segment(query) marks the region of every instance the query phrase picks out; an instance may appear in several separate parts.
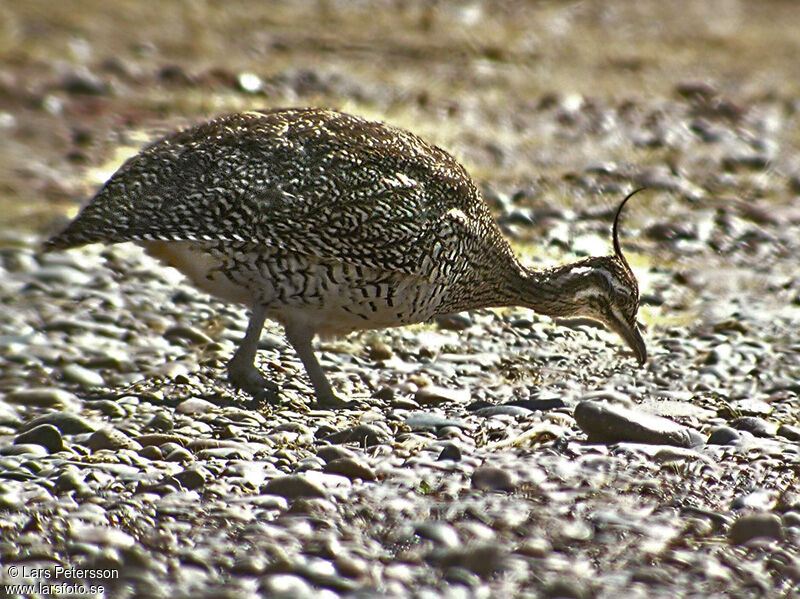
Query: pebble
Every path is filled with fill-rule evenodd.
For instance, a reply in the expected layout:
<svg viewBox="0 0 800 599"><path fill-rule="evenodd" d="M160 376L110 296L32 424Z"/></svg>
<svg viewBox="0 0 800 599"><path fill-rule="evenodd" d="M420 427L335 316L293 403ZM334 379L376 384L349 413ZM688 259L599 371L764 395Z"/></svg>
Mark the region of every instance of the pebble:
<svg viewBox="0 0 800 599"><path fill-rule="evenodd" d="M41 425L52 425L63 434L70 435L93 432L97 430L98 426L82 417L68 412L52 412L36 418L25 424L22 431L26 431Z"/></svg>
<svg viewBox="0 0 800 599"><path fill-rule="evenodd" d="M532 413L532 411L526 408L514 405L498 405L481 408L475 411L475 414L486 418L496 416L526 417Z"/></svg>
<svg viewBox="0 0 800 599"><path fill-rule="evenodd" d="M354 459L356 456L355 452L347 448L336 445L321 446L317 451L317 456L326 462L328 462L340 459Z"/></svg>
<svg viewBox="0 0 800 599"><path fill-rule="evenodd" d="M437 459L440 461L445 460L459 461L462 459L462 455L461 451L458 446L453 443L445 443Z"/></svg>
<svg viewBox="0 0 800 599"><path fill-rule="evenodd" d="M217 412L219 411L219 407L213 403L203 399L193 397L183 401L176 406L175 410L177 413L189 416L197 416Z"/></svg>
<svg viewBox="0 0 800 599"><path fill-rule="evenodd" d="M460 331L465 330L473 326L473 322L468 313L463 312L461 313L449 314L436 317L434 320L440 329L447 330Z"/></svg>
<svg viewBox="0 0 800 599"><path fill-rule="evenodd" d="M93 433L89 438L86 446L93 451L106 450L130 449L136 451L142 450L142 446L136 441L132 439L117 429L113 428L102 428Z"/></svg>
<svg viewBox="0 0 800 599"><path fill-rule="evenodd" d="M76 364L67 364L62 370L63 377L67 381L75 383L86 389L103 386L106 383L101 375L94 371Z"/></svg>
<svg viewBox="0 0 800 599"><path fill-rule="evenodd" d="M495 544L489 545L480 545L476 544L463 548L457 547L448 549L436 550L429 555L429 559L443 568L463 568L483 578L487 577L505 569L508 556L502 547Z"/></svg>
<svg viewBox="0 0 800 599"><path fill-rule="evenodd" d="M631 442L661 445L674 445L679 447L690 448L702 445L705 439L697 432L665 418L602 401L583 401L575 407L574 417L578 425L587 435L589 441L602 443Z"/></svg>
<svg viewBox="0 0 800 599"><path fill-rule="evenodd" d="M483 466L475 469L471 477L471 482L473 487L481 490L513 492L516 488L516 482L515 478L511 473L504 469L490 466Z"/></svg>
<svg viewBox="0 0 800 599"><path fill-rule="evenodd" d="M370 446L388 443L391 439L390 435L381 428L374 425L361 424L327 436L323 439L332 444L355 443L361 445Z"/></svg>
<svg viewBox="0 0 800 599"><path fill-rule="evenodd" d="M414 530L415 534L424 539L430 540L439 545L448 548L453 548L457 547L462 543L458 533L452 525L444 522L420 522L414 526Z"/></svg>
<svg viewBox="0 0 800 599"><path fill-rule="evenodd" d="M713 429L707 441L707 444L712 445L720 445L733 444L739 441L742 437L741 433L735 429L727 426L720 426Z"/></svg>
<svg viewBox="0 0 800 599"><path fill-rule="evenodd" d="M47 408L56 408L73 411L77 411L80 402L76 395L63 389L42 387L40 388L22 389L10 392L6 397L6 401L10 403L25 406L33 406Z"/></svg>
<svg viewBox="0 0 800 599"><path fill-rule="evenodd" d="M776 434L779 436L791 441L800 442L800 428L793 426L785 424L781 424L777 430Z"/></svg>
<svg viewBox="0 0 800 599"><path fill-rule="evenodd" d="M440 428L452 426L462 428L467 428L467 424L461 420L455 420L433 412L414 412L405 418L405 424L413 431L430 431L435 432Z"/></svg>
<svg viewBox="0 0 800 599"><path fill-rule="evenodd" d="M514 406L526 409L530 411L550 411L567 407L567 402L560 398L550 398L548 399L537 399L517 400L511 401L506 404L508 406Z"/></svg>
<svg viewBox="0 0 800 599"><path fill-rule="evenodd" d="M214 340L203 332L191 326L179 325L174 325L166 330L164 333L164 337L171 341L186 341L191 344L198 345L212 344Z"/></svg>
<svg viewBox="0 0 800 599"><path fill-rule="evenodd" d="M274 478L261 487L261 493L281 496L288 500L292 500L300 498L324 498L328 495L323 488L316 483L309 480L304 476L296 475L290 475Z"/></svg>
<svg viewBox="0 0 800 599"><path fill-rule="evenodd" d="M41 424L21 434L16 437L14 444L35 444L40 445L46 449L50 453L55 453L61 451L64 447L63 439L59 430L54 426L50 424Z"/></svg>
<svg viewBox="0 0 800 599"><path fill-rule="evenodd" d="M86 543L90 545L101 545L113 547L120 549L128 549L135 545L136 542L134 538L119 528L115 528L81 523L73 521L70 525L69 530L69 537L75 541Z"/></svg>
<svg viewBox="0 0 800 599"><path fill-rule="evenodd" d="M345 457L330 461L324 466L323 471L329 473L342 475L352 480L359 479L367 481L372 481L376 480L376 474L369 466L353 458Z"/></svg>
<svg viewBox="0 0 800 599"><path fill-rule="evenodd" d="M443 403L452 403L465 404L469 402L470 398L470 394L469 390L447 388L434 385L427 385L418 389L415 395L415 401L419 404L424 406L437 405Z"/></svg>
<svg viewBox="0 0 800 599"><path fill-rule="evenodd" d="M746 416L737 418L730 422L730 426L736 429L748 432L758 437L774 437L779 425L768 422L764 419L752 416Z"/></svg>
<svg viewBox="0 0 800 599"><path fill-rule="evenodd" d="M10 426L15 427L22 423L22 419L18 414L14 407L0 401L0 426Z"/></svg>
<svg viewBox="0 0 800 599"><path fill-rule="evenodd" d="M742 515L735 520L731 526L728 533L728 537L732 544L741 545L757 538L777 540L782 540L785 535L781 519L777 515L766 512L755 512Z"/></svg>
<svg viewBox="0 0 800 599"><path fill-rule="evenodd" d="M173 475L173 478L178 481L181 485L183 487L190 490L195 490L201 488L208 480L213 478L213 475L205 468L201 466L195 466L184 470Z"/></svg>

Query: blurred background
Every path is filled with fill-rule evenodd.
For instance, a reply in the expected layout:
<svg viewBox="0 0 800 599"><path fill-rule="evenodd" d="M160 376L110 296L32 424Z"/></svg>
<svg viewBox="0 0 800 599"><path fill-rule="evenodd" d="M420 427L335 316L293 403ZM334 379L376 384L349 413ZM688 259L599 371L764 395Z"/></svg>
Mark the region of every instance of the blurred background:
<svg viewBox="0 0 800 599"><path fill-rule="evenodd" d="M251 108L304 105L335 107L407 127L454 152L483 187L502 194L516 194L518 201L587 208L597 193L621 193L622 182L641 182L687 198L728 195L741 199L790 203L800 190L796 157L800 75L800 4L792 1L747 2L736 0L649 2L400 1L300 0L263 2L186 0L172 2L5 0L0 7L0 230L8 243L22 232L45 233L69 216L121 162L154 135L225 112Z"/></svg>

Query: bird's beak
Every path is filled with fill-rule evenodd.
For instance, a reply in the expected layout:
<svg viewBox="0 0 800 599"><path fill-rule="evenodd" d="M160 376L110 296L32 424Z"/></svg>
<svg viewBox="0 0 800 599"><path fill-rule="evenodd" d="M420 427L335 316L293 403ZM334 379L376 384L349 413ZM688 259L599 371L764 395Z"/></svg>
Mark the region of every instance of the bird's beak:
<svg viewBox="0 0 800 599"><path fill-rule="evenodd" d="M645 343L640 332L638 324L636 324L632 327L626 323L615 323L612 327L615 331L625 342L633 352L640 366L646 362L647 358L647 352Z"/></svg>

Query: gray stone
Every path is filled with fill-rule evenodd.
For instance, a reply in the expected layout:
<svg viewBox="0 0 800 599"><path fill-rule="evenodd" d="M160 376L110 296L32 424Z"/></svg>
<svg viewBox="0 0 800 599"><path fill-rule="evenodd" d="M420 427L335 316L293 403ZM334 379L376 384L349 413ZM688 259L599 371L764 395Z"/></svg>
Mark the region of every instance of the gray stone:
<svg viewBox="0 0 800 599"><path fill-rule="evenodd" d="M99 427L97 425L75 414L67 412L55 412L43 415L32 420L24 425L23 432L44 424L51 425L58 429L63 434L69 435L93 432Z"/></svg>
<svg viewBox="0 0 800 599"><path fill-rule="evenodd" d="M414 412L405 419L405 424L413 431L430 431L435 432L440 428L448 426L455 426L463 429L468 427L466 422L446 417L440 414L429 412Z"/></svg>
<svg viewBox="0 0 800 599"><path fill-rule="evenodd" d="M722 426L714 428L706 443L712 445L723 445L735 443L741 439L741 433L735 429L725 426Z"/></svg>
<svg viewBox="0 0 800 599"><path fill-rule="evenodd" d="M290 475L274 478L261 487L261 493L276 495L284 497L289 500L300 498L324 498L328 495L322 487L302 476L296 475Z"/></svg>
<svg viewBox="0 0 800 599"><path fill-rule="evenodd" d="M750 416L744 416L731 421L730 424L735 429L749 432L758 437L771 437L775 436L778 426L777 424L769 422L761 418Z"/></svg>
<svg viewBox="0 0 800 599"><path fill-rule="evenodd" d="M442 449L437 459L441 461L441 460L445 460L460 461L462 457L461 451L458 446L453 443L448 442L444 444Z"/></svg>
<svg viewBox="0 0 800 599"><path fill-rule="evenodd" d="M80 403L77 397L72 393L63 389L43 387L39 388L23 389L11 392L6 396L6 400L10 403L25 406L33 406L51 408L69 409L75 411Z"/></svg>
<svg viewBox="0 0 800 599"><path fill-rule="evenodd" d="M415 401L421 405L437 405L443 403L452 403L465 404L469 402L470 398L470 392L465 389L454 389L442 387L434 385L427 385L418 389L415 395Z"/></svg>
<svg viewBox="0 0 800 599"><path fill-rule="evenodd" d="M516 484L515 477L505 469L489 466L483 466L476 469L472 474L471 481L473 487L481 490L510 492L516 489Z"/></svg>
<svg viewBox="0 0 800 599"><path fill-rule="evenodd" d="M777 515L766 512L754 512L741 515L732 525L729 530L728 536L731 543L739 545L744 544L753 539L760 538L778 540L782 540L785 535L781 519Z"/></svg>
<svg viewBox="0 0 800 599"><path fill-rule="evenodd" d="M130 449L136 451L141 450L142 446L138 443L117 429L111 428L103 428L93 433L89 438L86 446L93 451L104 450L109 450Z"/></svg>
<svg viewBox="0 0 800 599"><path fill-rule="evenodd" d="M317 456L326 462L328 462L343 458L354 458L356 453L347 448L336 445L321 446L317 451Z"/></svg>
<svg viewBox="0 0 800 599"><path fill-rule="evenodd" d="M355 459L346 457L330 461L324 466L323 471L329 473L342 475L352 480L356 479L360 479L368 481L372 481L376 480L376 474L369 466Z"/></svg>
<svg viewBox="0 0 800 599"><path fill-rule="evenodd" d="M414 527L415 533L421 538L430 540L439 545L444 547L453 548L460 545L461 541L457 532L450 524L443 522L431 521L417 523Z"/></svg>
<svg viewBox="0 0 800 599"><path fill-rule="evenodd" d="M49 453L54 453L64 449L63 439L60 432L55 426L48 424L41 424L17 436L13 444L37 444L47 449Z"/></svg>
<svg viewBox="0 0 800 599"><path fill-rule="evenodd" d="M574 414L575 419L580 428L586 433L589 441L605 443L629 442L670 445L687 448L696 447L703 444L704 438L697 432L665 418L602 401L583 401L576 406Z"/></svg>
<svg viewBox="0 0 800 599"><path fill-rule="evenodd" d="M198 398L189 398L177 405L175 409L177 413L193 416L217 412L220 409L216 405L206 400Z"/></svg>
<svg viewBox="0 0 800 599"><path fill-rule="evenodd" d="M800 428L793 426L785 424L781 424L777 430L777 435L794 442L800 442Z"/></svg>
<svg viewBox="0 0 800 599"><path fill-rule="evenodd" d="M67 364L62 370L63 377L67 381L75 383L86 389L103 386L105 382L103 378L99 373L84 367L77 364Z"/></svg>
<svg viewBox="0 0 800 599"><path fill-rule="evenodd" d="M332 444L355 443L361 445L370 446L388 443L391 439L390 435L382 429L374 425L361 424L327 436L323 439Z"/></svg>

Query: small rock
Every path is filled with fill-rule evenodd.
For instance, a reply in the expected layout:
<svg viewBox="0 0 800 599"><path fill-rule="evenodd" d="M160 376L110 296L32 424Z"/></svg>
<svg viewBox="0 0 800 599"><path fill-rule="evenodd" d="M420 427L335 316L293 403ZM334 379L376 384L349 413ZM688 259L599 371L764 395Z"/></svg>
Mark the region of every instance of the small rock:
<svg viewBox="0 0 800 599"><path fill-rule="evenodd" d="M72 69L65 74L62 81L62 86L65 91L70 94L81 95L105 95L109 93L110 87L108 83L84 66L80 66Z"/></svg>
<svg viewBox="0 0 800 599"><path fill-rule="evenodd" d="M19 425L22 421L14 408L4 402L0 401L0 426L10 426L15 427Z"/></svg>
<svg viewBox="0 0 800 599"><path fill-rule="evenodd" d="M800 441L800 428L795 427L791 425L781 424L777 431L777 435L789 440L797 442Z"/></svg>
<svg viewBox="0 0 800 599"><path fill-rule="evenodd" d="M71 409L74 411L79 404L79 400L74 394L62 389L42 387L42 388L25 389L13 391L6 396L6 401L13 404L28 406L32 406L52 408Z"/></svg>
<svg viewBox="0 0 800 599"><path fill-rule="evenodd" d="M359 461L352 458L340 458L328 462L323 469L324 472L343 475L352 480L356 479L360 479L368 481L372 481L376 480L376 474L369 466Z"/></svg>
<svg viewBox="0 0 800 599"><path fill-rule="evenodd" d="M41 424L17 436L13 444L36 444L46 448L49 453L55 453L64 449L63 440L60 432L55 426L48 424Z"/></svg>
<svg viewBox="0 0 800 599"><path fill-rule="evenodd" d="M282 496L289 500L300 498L326 498L326 491L321 487L303 476L295 475L289 475L287 476L280 476L269 481L261 489L261 493Z"/></svg>
<svg viewBox="0 0 800 599"><path fill-rule="evenodd" d="M470 399L470 392L465 389L453 389L432 385L428 385L418 389L415 396L415 400L421 405L435 405L446 402L458 403L462 403L466 404Z"/></svg>
<svg viewBox="0 0 800 599"><path fill-rule="evenodd" d="M97 431L90 436L87 443L87 447L93 451L97 451L105 449L111 450L128 449L138 451L143 448L139 443L131 439L119 430L111 428L104 428Z"/></svg>
<svg viewBox="0 0 800 599"><path fill-rule="evenodd" d="M754 435L760 437L774 437L778 426L769 422L761 418L750 416L746 416L734 419L730 424L733 428L749 432Z"/></svg>
<svg viewBox="0 0 800 599"><path fill-rule="evenodd" d="M467 313L458 313L454 314L451 314L439 316L434 319L439 328L446 330L461 331L473 326L473 321Z"/></svg>
<svg viewBox="0 0 800 599"><path fill-rule="evenodd" d="M549 411L561 408L567 407L567 403L563 399L557 398L551 398L547 399L539 399L513 400L503 405L520 407L532 411Z"/></svg>
<svg viewBox="0 0 800 599"><path fill-rule="evenodd" d="M98 427L94 424L79 416L68 412L53 412L36 418L25 424L23 432L44 424L51 425L58 429L60 433L70 435L92 432L96 431Z"/></svg>
<svg viewBox="0 0 800 599"><path fill-rule="evenodd" d="M391 438L383 429L373 425L360 424L351 428L329 435L323 439L332 444L357 443L360 445L371 446L390 442Z"/></svg>
<svg viewBox="0 0 800 599"><path fill-rule="evenodd" d="M515 552L516 553L529 557L536 558L546 558L553 550L551 543L546 538L538 537L526 539L519 545Z"/></svg>
<svg viewBox="0 0 800 599"><path fill-rule="evenodd" d="M777 515L766 512L755 512L742 515L732 524L729 530L728 536L731 543L738 545L744 544L753 539L758 538L762 538L780 540L784 539L784 531L781 519Z"/></svg>
<svg viewBox="0 0 800 599"><path fill-rule="evenodd" d="M367 355L370 360L377 361L390 360L393 356L392 349L385 343L378 341L369 345L367 349Z"/></svg>
<svg viewBox="0 0 800 599"><path fill-rule="evenodd" d="M103 386L106 383L101 375L94 371L76 364L69 364L62 369L62 374L65 380L71 382L75 383L86 389Z"/></svg>
<svg viewBox="0 0 800 599"><path fill-rule="evenodd" d="M435 432L442 427L455 426L463 429L467 428L466 423L457 420L451 419L439 414L428 412L415 412L406 417L405 424L413 431L430 431Z"/></svg>
<svg viewBox="0 0 800 599"><path fill-rule="evenodd" d="M445 460L460 461L462 458L461 450L453 443L445 443L442 450L439 455L437 459L440 461Z"/></svg>
<svg viewBox="0 0 800 599"><path fill-rule="evenodd" d="M183 340L195 345L201 345L213 343L213 339L201 331L193 327L181 325L176 325L171 327L164 332L164 337L170 341Z"/></svg>
<svg viewBox="0 0 800 599"><path fill-rule="evenodd" d="M191 461L193 458L193 454L186 448L179 446L173 448L166 453L163 448L160 448L165 460L171 462L182 462Z"/></svg>
<svg viewBox="0 0 800 599"><path fill-rule="evenodd" d="M483 466L476 469L473 473L471 479L472 486L478 489L492 491L503 491L510 492L516 489L516 483L512 474L505 470L500 468L489 466Z"/></svg>
<svg viewBox="0 0 800 599"><path fill-rule="evenodd" d="M578 425L587 435L589 441L605 443L626 442L671 445L687 448L696 447L703 444L704 438L697 432L674 422L668 419L606 402L594 401L582 401L575 409L574 416Z"/></svg>
<svg viewBox="0 0 800 599"><path fill-rule="evenodd" d="M735 429L725 426L715 427L707 441L707 444L712 445L720 445L733 444L741 439L741 433Z"/></svg>
<svg viewBox="0 0 800 599"><path fill-rule="evenodd" d="M457 532L450 524L438 521L430 521L416 524L413 531L420 537L432 541L441 546L449 548L454 548L460 545L461 541Z"/></svg>
<svg viewBox="0 0 800 599"><path fill-rule="evenodd" d="M164 432L171 431L174 427L173 421L167 413L163 412L157 412L145 426L145 430L155 430Z"/></svg>
<svg viewBox="0 0 800 599"><path fill-rule="evenodd" d="M195 416L216 412L220 410L216 405L206 400L194 397L185 400L176 406L175 411L181 414Z"/></svg>
<svg viewBox="0 0 800 599"><path fill-rule="evenodd" d="M531 410L519 406L509 405L493 405L476 410L475 414L484 417L502 416L525 417L532 414Z"/></svg>
<svg viewBox="0 0 800 599"><path fill-rule="evenodd" d="M206 468L199 466L186 469L174 475L173 478L179 482L186 489L194 490L202 487L208 479L212 478L211 474Z"/></svg>
<svg viewBox="0 0 800 599"><path fill-rule="evenodd" d="M505 568L507 556L501 546L494 545L474 545L463 548L458 547L433 552L428 558L444 568L451 568L456 567L463 568L482 577L486 577Z"/></svg>
<svg viewBox="0 0 800 599"><path fill-rule="evenodd" d="M547 583L543 587L541 596L545 599L588 599L593 596L592 592L588 589L586 584L581 580L569 577L564 577Z"/></svg>
<svg viewBox="0 0 800 599"><path fill-rule="evenodd" d="M135 545L135 540L132 536L120 529L97 525L85 524L73 521L70 525L69 532L71 539L91 545L104 545L124 549L129 548Z"/></svg>
<svg viewBox="0 0 800 599"><path fill-rule="evenodd" d="M330 462L336 460L344 458L354 458L356 453L346 448L340 446L328 445L320 448L317 452L317 456L326 462Z"/></svg>
<svg viewBox="0 0 800 599"><path fill-rule="evenodd" d="M55 488L56 492L61 492L78 491L79 493L86 492L90 493L91 491L81 476L81 475L77 468L71 467L60 474L56 480Z"/></svg>

